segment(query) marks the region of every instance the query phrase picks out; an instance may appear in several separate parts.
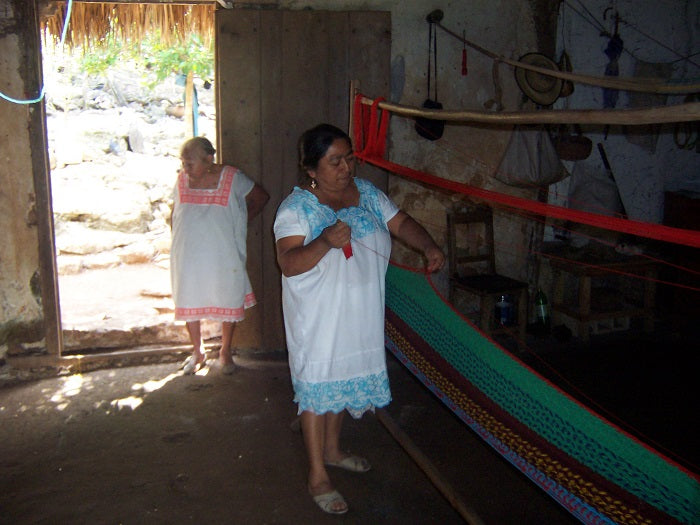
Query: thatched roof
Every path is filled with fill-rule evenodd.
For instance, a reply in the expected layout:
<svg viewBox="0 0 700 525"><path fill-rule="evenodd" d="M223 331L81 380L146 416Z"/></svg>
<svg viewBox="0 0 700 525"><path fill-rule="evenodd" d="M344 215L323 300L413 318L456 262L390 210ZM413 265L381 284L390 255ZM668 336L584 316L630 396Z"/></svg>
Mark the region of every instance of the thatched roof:
<svg viewBox="0 0 700 525"><path fill-rule="evenodd" d="M65 40L65 45L86 47L104 40L109 35L138 42L145 34L159 31L163 41L168 43L183 39L190 33L197 33L207 45L214 37L214 12L218 4L212 0L201 3L192 3L178 4L161 2L153 3L139 3L89 2L73 1L69 24ZM47 0L42 10L42 29L45 39L60 41L66 15L67 2L63 1Z"/></svg>

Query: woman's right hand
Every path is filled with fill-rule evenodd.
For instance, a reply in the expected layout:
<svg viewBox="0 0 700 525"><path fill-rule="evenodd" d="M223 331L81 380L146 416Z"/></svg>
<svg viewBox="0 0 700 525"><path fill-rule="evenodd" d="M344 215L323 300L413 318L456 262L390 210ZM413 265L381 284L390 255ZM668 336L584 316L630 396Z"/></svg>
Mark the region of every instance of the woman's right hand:
<svg viewBox="0 0 700 525"><path fill-rule="evenodd" d="M332 248L341 248L350 242L351 238L351 228L345 223L339 220L336 223L324 229L321 235L324 241Z"/></svg>

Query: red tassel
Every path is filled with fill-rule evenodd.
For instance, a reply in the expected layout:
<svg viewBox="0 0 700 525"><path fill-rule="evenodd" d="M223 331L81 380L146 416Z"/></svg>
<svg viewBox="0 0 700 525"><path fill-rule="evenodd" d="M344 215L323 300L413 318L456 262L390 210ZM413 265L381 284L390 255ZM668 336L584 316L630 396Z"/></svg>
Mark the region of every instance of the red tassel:
<svg viewBox="0 0 700 525"><path fill-rule="evenodd" d="M346 259L348 259L353 256L352 247L350 243L349 243L342 247L342 250L344 254Z"/></svg>
<svg viewBox="0 0 700 525"><path fill-rule="evenodd" d="M467 61L467 51L465 47L462 52L462 59L461 72L462 76L466 76L468 74Z"/></svg>

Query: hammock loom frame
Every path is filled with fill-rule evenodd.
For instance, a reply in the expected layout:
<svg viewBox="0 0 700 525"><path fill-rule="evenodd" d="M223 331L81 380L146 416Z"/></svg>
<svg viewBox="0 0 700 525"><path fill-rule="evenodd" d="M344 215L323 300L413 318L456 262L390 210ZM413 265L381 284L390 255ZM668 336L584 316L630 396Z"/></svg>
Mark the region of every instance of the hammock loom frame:
<svg viewBox="0 0 700 525"><path fill-rule="evenodd" d="M700 231L673 227L577 210L517 197L454 181L448 180L386 160L384 157L390 110L396 106L385 103L382 97L372 100L357 92L354 99L351 123L354 143L357 150L354 155L361 161L365 161L399 175L439 188L492 202L504 206L530 212L547 217L567 220L596 227L697 248L700 248ZM530 112L528 118L532 119L541 112ZM435 110L423 112L430 119ZM696 106L696 110L700 111L700 102L686 105ZM421 112L417 108L412 108L411 112ZM379 117L379 109L385 109Z"/></svg>
<svg viewBox="0 0 700 525"><path fill-rule="evenodd" d="M387 273L386 292L385 346L439 399L488 444L574 516L585 524L700 524L700 477L642 443L572 398L511 355L452 308L423 276L391 264ZM448 114L444 111L427 111L384 103L382 99L370 100L356 92L351 124L358 159L395 173L430 185L541 214L700 248L700 232L613 218L522 199L443 179L387 161L384 157L389 110L406 116L422 116L447 120L479 120L472 117L513 124L513 114L504 118L481 112L463 112ZM681 115L696 121L700 105L685 105ZM532 114L520 113L516 116L530 122L541 122L542 110ZM594 115L603 123L620 110L608 110ZM572 122L561 112L548 112L559 122ZM372 106L367 121L367 104ZM666 113L669 123L675 118ZM384 110L380 119L378 109Z"/></svg>

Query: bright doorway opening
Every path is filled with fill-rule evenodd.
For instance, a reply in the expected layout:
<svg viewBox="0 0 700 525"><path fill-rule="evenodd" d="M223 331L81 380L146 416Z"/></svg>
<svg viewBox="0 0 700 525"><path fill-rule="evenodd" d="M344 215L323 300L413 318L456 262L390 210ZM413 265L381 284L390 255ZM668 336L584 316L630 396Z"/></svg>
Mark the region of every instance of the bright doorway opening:
<svg viewBox="0 0 700 525"><path fill-rule="evenodd" d="M169 221L173 189L179 164L179 147L187 139L196 135L206 136L216 145L213 43L194 31L164 38L156 14L138 31L127 33L113 21L100 40L83 27L84 44L60 47L50 38L45 38L42 52L46 93L46 108L61 317L65 354L95 350L185 342L187 333L173 322L169 267L170 229ZM74 2L72 23L89 22L93 6ZM125 4L115 6L113 15L124 17L125 11L143 12L145 5ZM151 9L171 9L176 6L147 6ZM77 26L71 26L74 36L82 33ZM213 29L213 10L208 6L210 16ZM186 10L204 6L179 7Z"/></svg>

